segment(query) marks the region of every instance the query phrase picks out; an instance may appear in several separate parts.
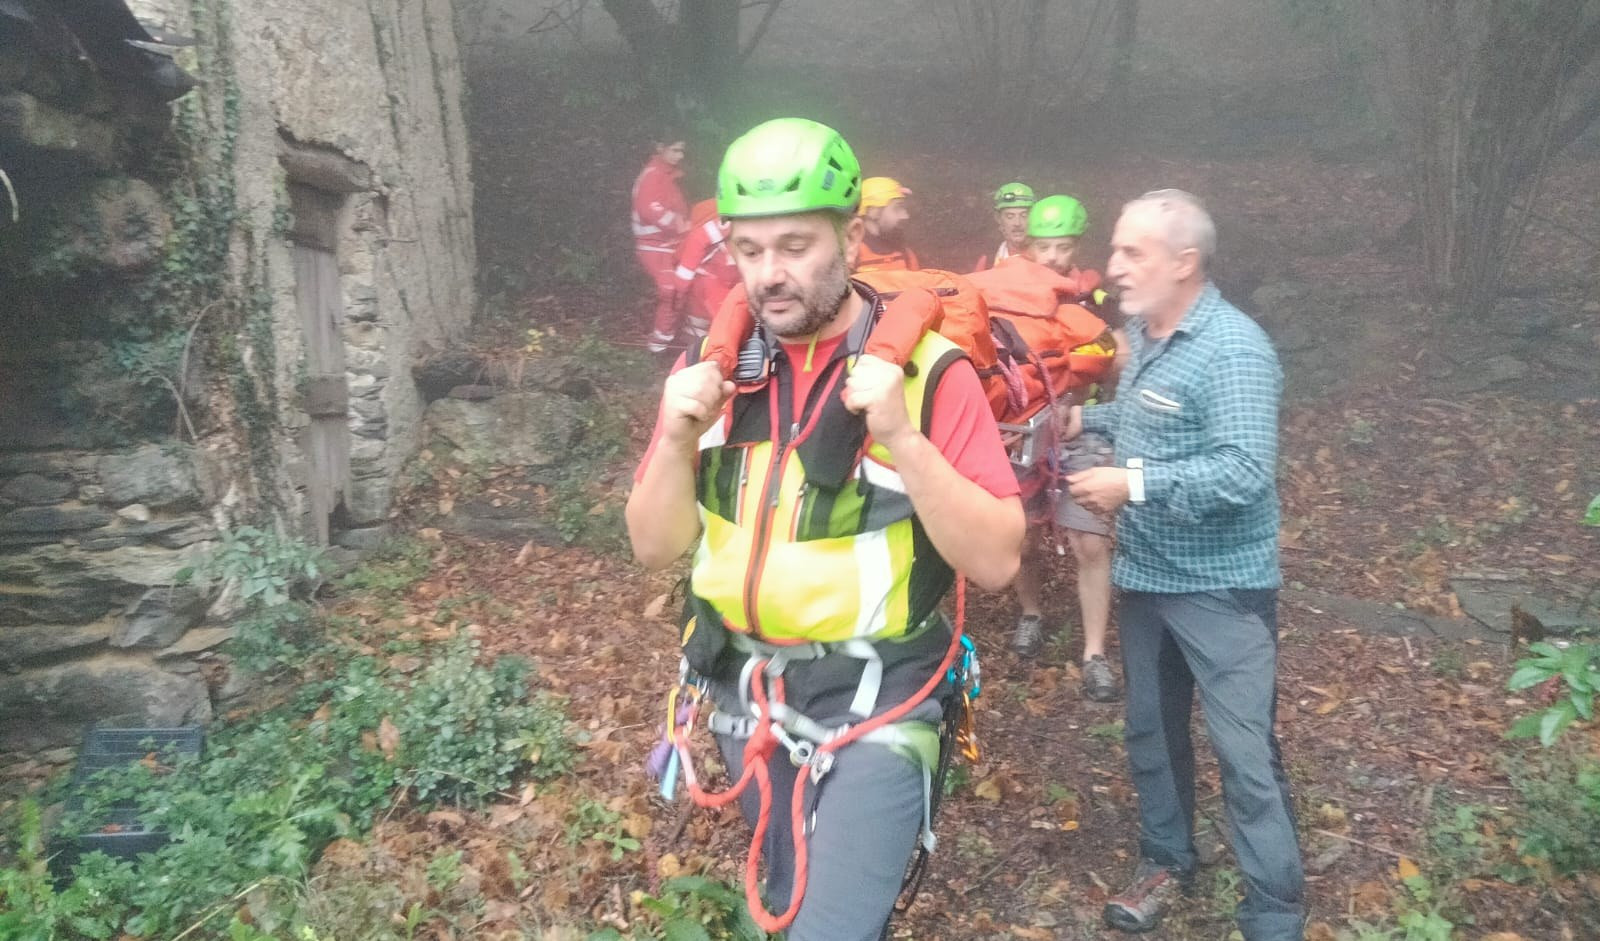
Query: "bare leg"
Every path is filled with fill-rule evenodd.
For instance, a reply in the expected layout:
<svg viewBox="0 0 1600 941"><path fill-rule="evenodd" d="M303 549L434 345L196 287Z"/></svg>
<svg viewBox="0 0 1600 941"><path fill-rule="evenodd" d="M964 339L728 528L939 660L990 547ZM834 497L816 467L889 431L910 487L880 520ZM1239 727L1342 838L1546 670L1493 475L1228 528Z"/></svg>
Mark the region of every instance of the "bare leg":
<svg viewBox="0 0 1600 941"><path fill-rule="evenodd" d="M1077 530L1067 529L1068 539L1077 561L1077 588L1083 625L1084 642L1083 659L1104 654L1111 604L1111 566L1112 544L1109 537Z"/></svg>
<svg viewBox="0 0 1600 941"><path fill-rule="evenodd" d="M1025 540L1023 558L1015 579L1016 593L1022 612L1018 620L1011 644L1012 650L1024 657L1034 657L1040 652L1044 638L1042 611L1042 584L1044 573L1044 562L1038 543L1037 532L1031 529Z"/></svg>
<svg viewBox="0 0 1600 941"><path fill-rule="evenodd" d="M1030 531L1025 539L1023 557L1014 583L1016 595L1023 615L1039 616L1042 612L1043 559L1037 534Z"/></svg>

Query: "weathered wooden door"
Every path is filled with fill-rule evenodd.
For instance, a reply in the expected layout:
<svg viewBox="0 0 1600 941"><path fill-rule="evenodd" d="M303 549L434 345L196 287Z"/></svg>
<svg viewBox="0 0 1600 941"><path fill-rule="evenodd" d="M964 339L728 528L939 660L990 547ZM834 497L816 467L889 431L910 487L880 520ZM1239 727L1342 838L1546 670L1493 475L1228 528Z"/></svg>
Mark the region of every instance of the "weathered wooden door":
<svg viewBox="0 0 1600 941"><path fill-rule="evenodd" d="M307 462L306 486L308 529L322 545L329 541L332 521L341 508L347 490L350 473L349 395L342 334L343 308L337 251L341 196L298 184L289 184L293 224L291 235L297 306L305 341L305 377L300 403L309 418L299 441Z"/></svg>

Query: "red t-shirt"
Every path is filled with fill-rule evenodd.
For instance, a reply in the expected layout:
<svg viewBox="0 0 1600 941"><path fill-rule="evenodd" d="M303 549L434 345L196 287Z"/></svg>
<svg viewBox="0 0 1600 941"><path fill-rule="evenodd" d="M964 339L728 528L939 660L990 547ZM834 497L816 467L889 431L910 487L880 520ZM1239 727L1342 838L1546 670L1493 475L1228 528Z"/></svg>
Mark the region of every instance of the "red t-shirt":
<svg viewBox="0 0 1600 941"><path fill-rule="evenodd" d="M961 475L973 481L998 499L1020 495L1018 483L1000 438L999 430L976 372L969 361L963 359L946 370L935 391L931 426L926 433L930 441ZM783 344L790 363L794 364L794 409L799 412L814 383L846 335L842 334L810 349L808 344ZM661 432L659 411L651 442L634 476L637 483L654 452ZM673 370L682 369L684 363L681 356ZM806 370L808 355L812 369Z"/></svg>

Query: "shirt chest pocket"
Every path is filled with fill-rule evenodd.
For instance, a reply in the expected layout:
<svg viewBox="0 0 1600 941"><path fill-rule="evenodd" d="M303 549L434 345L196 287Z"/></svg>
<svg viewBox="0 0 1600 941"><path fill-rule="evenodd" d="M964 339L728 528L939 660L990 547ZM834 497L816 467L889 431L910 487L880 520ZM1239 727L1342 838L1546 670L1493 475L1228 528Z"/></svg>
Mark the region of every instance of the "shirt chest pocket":
<svg viewBox="0 0 1600 941"><path fill-rule="evenodd" d="M1139 417L1139 424L1147 431L1148 449L1145 455L1156 460L1186 457L1202 449L1204 442L1204 429L1198 398L1193 390L1161 384L1142 384L1135 389L1132 399Z"/></svg>

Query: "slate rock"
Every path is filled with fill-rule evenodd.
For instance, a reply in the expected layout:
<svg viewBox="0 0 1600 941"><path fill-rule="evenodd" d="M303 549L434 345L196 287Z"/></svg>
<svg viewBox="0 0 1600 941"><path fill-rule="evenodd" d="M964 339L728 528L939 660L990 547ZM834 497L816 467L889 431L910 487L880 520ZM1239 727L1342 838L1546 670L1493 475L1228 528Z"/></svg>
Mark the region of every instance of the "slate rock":
<svg viewBox="0 0 1600 941"><path fill-rule="evenodd" d="M6 481L5 485L0 485L0 498L22 505L45 505L58 503L71 497L75 491L71 481L47 477L34 473L25 473Z"/></svg>
<svg viewBox="0 0 1600 941"><path fill-rule="evenodd" d="M112 646L159 650L173 644L204 617L209 599L206 594L191 586L149 589L118 618L110 639Z"/></svg>
<svg viewBox="0 0 1600 941"><path fill-rule="evenodd" d="M54 533L72 533L96 529L107 525L116 519L111 513L93 507L30 506L15 509L0 517L0 532L49 534Z"/></svg>
<svg viewBox="0 0 1600 941"><path fill-rule="evenodd" d="M120 506L139 503L154 509L177 507L195 508L202 504L203 496L196 469L193 448L180 445L157 445L151 444L124 453L103 455L99 460L97 468L107 502Z"/></svg>
<svg viewBox="0 0 1600 941"><path fill-rule="evenodd" d="M104 618L85 624L37 624L13 626L0 629L0 662L18 664L103 644L108 640L113 626L111 619Z"/></svg>
<svg viewBox="0 0 1600 941"><path fill-rule="evenodd" d="M565 395L542 391L522 391L499 395L489 401L473 402L449 398L439 399L428 407L425 420L428 433L458 450L468 462L502 466L545 466L563 461L579 430L576 402Z"/></svg>
<svg viewBox="0 0 1600 941"><path fill-rule="evenodd" d="M210 721L211 705L206 684L199 675L181 676L158 667L149 658L109 651L95 657L19 671L0 685L0 750L29 751L69 744L79 739L84 725L99 721L163 727Z"/></svg>

